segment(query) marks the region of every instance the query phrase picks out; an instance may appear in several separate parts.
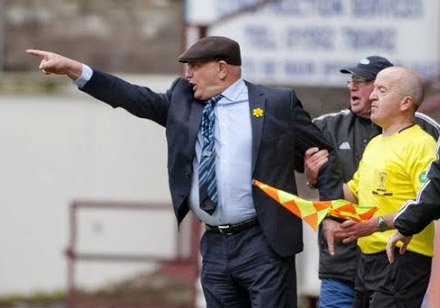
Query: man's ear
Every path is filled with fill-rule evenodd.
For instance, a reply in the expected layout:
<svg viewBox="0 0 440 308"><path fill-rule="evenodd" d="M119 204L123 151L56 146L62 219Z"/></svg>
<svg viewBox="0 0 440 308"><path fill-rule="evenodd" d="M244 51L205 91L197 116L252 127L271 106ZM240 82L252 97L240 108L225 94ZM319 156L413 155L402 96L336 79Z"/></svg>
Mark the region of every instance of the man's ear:
<svg viewBox="0 0 440 308"><path fill-rule="evenodd" d="M403 99L401 106L401 109L402 111L407 110L411 108L416 108L414 104L413 98L410 96L405 96Z"/></svg>
<svg viewBox="0 0 440 308"><path fill-rule="evenodd" d="M225 79L227 75L228 67L227 63L223 60L222 60L218 62L218 75L221 80Z"/></svg>

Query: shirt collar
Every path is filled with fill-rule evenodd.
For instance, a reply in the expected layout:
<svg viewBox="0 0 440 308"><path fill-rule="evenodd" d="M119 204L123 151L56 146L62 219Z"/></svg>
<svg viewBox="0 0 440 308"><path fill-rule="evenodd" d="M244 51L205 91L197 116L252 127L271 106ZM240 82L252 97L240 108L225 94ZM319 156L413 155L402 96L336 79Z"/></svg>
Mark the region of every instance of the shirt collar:
<svg viewBox="0 0 440 308"><path fill-rule="evenodd" d="M239 78L239 79L226 89L222 92L223 97L227 98L229 102L234 102L238 100L239 96L243 91L247 90L246 84L242 78Z"/></svg>

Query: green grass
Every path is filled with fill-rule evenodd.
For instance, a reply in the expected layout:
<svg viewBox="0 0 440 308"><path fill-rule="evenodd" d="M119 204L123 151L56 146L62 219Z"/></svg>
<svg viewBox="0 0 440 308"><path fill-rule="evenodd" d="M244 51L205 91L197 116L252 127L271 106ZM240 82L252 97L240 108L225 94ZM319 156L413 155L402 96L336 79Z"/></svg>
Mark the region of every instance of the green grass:
<svg viewBox="0 0 440 308"><path fill-rule="evenodd" d="M58 300L62 300L66 298L66 294L65 290L59 290L49 291L37 290L27 294L14 293L8 294L0 295L0 305L20 301L37 301Z"/></svg>

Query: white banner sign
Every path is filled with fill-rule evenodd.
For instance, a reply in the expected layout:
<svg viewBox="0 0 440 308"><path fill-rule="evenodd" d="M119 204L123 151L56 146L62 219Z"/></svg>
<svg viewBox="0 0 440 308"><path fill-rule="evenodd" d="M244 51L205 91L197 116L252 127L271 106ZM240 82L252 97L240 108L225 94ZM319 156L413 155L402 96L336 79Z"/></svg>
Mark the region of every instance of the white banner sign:
<svg viewBox="0 0 440 308"><path fill-rule="evenodd" d="M213 25L209 30L209 35L222 35L230 37L238 41L242 47L243 69L244 77L249 80L266 83L320 85L340 85L346 77L338 71L341 67L355 65L361 58L372 55L384 56L395 64L410 67L426 78L439 74L440 44L439 0L285 0L270 4L252 13L246 13ZM188 23L209 23L259 1L253 0L187 0L186 15Z"/></svg>

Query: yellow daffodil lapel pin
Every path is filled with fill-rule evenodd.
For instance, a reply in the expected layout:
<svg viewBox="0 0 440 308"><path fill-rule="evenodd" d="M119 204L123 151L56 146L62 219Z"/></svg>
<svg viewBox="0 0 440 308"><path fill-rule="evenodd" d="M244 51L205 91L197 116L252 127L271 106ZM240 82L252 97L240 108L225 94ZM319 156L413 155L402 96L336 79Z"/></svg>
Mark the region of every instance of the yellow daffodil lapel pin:
<svg viewBox="0 0 440 308"><path fill-rule="evenodd" d="M257 108L253 109L253 116L257 117L258 118L263 116L264 110L260 108Z"/></svg>

